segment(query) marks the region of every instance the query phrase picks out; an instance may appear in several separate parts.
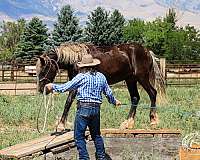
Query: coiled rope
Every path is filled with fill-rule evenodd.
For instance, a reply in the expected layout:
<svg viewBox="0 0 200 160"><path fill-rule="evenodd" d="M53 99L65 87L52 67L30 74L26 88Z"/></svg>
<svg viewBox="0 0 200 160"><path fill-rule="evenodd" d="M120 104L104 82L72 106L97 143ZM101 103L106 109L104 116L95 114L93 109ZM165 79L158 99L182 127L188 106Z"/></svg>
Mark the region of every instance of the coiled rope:
<svg viewBox="0 0 200 160"><path fill-rule="evenodd" d="M185 136L182 141L182 146L186 149L192 148L192 145L195 144L200 145L200 132L194 132L196 133L191 133Z"/></svg>

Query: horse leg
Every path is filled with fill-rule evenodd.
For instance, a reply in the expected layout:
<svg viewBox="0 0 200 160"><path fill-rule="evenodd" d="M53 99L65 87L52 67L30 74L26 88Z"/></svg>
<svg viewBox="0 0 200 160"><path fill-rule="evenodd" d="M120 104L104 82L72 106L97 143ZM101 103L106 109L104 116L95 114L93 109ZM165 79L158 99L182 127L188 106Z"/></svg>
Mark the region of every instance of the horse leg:
<svg viewBox="0 0 200 160"><path fill-rule="evenodd" d="M150 118L150 123L151 125L155 125L158 124L159 121L158 116L156 112L156 98L157 92L150 83L148 76L142 76L144 77L139 77L139 81L142 86L148 94L150 98L151 102L150 115L149 114Z"/></svg>
<svg viewBox="0 0 200 160"><path fill-rule="evenodd" d="M137 81L133 80L133 78L129 78L131 79L127 79L126 82L128 89L131 99L131 106L127 120L122 123L120 127L122 129L124 129L129 128L129 129L134 127L134 120L136 112L136 110L138 103L140 99L140 98L137 87Z"/></svg>
<svg viewBox="0 0 200 160"><path fill-rule="evenodd" d="M64 110L61 118L59 123L57 127L57 131L61 131L65 130L65 122L67 118L69 111L70 108L74 100L76 95L76 91L70 91L66 101L65 104Z"/></svg>

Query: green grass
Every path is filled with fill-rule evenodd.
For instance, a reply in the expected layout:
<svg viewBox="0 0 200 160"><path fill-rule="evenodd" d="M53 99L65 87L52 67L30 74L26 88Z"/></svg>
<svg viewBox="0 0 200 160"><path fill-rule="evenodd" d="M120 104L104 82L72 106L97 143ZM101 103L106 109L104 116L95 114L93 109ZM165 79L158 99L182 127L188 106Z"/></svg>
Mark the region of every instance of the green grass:
<svg viewBox="0 0 200 160"><path fill-rule="evenodd" d="M40 117L44 117L43 97L40 95L35 96L0 96L0 149L18 143L41 136L36 130L37 124L37 117L40 106L42 105L42 109ZM200 86L196 86L194 87L168 87L167 90L168 102L165 104L158 105L158 113L160 121L159 126L158 124L157 129L161 128L166 129L180 129L183 135L196 131L200 131L200 117L194 115L200 110ZM122 122L126 119L129 111L129 106L115 107L107 102L105 98L104 99L101 110L101 128L118 128ZM150 129L149 120L149 109L147 109L150 103L148 96L144 90L140 90L141 99L138 108L135 121L135 128L142 129ZM43 134L46 134L53 131L55 127L56 117L62 114L63 109L66 98L66 94L60 94L55 96L55 105L53 109L49 112L48 117L48 121L47 132ZM130 104L130 98L126 88L120 87L122 88L113 88L114 95L123 103ZM76 102L74 102L69 115L69 121L73 122L75 114L76 108ZM40 123L42 123L44 119L40 119Z"/></svg>

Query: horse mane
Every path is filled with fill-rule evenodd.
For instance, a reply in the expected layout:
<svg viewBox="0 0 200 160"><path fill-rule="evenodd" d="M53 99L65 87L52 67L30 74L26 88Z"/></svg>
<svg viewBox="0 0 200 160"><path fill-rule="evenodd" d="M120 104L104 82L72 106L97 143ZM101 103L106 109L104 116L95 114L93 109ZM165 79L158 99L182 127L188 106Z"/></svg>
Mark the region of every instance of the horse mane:
<svg viewBox="0 0 200 160"><path fill-rule="evenodd" d="M67 64L71 64L75 63L79 61L81 61L83 55L91 53L90 52L90 48L89 50L88 44L69 43L64 43L59 46L60 47L55 48L55 51L58 57L57 61Z"/></svg>

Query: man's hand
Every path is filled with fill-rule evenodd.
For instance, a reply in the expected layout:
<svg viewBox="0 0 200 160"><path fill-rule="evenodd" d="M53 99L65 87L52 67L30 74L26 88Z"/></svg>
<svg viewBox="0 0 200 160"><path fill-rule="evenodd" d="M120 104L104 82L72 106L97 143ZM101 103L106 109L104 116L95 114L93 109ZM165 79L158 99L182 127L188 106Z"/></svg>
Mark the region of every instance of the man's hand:
<svg viewBox="0 0 200 160"><path fill-rule="evenodd" d="M48 92L52 92L53 91L52 84L53 83L49 83L45 85L46 88Z"/></svg>
<svg viewBox="0 0 200 160"><path fill-rule="evenodd" d="M120 101L116 99L116 103L115 106L120 106L122 104L121 101Z"/></svg>

